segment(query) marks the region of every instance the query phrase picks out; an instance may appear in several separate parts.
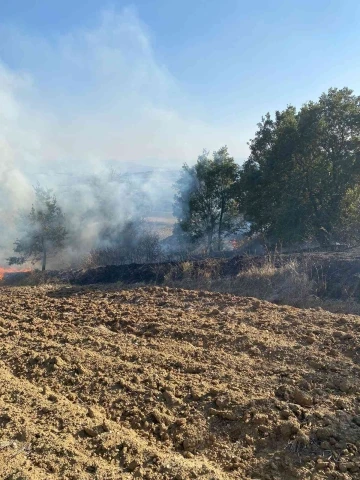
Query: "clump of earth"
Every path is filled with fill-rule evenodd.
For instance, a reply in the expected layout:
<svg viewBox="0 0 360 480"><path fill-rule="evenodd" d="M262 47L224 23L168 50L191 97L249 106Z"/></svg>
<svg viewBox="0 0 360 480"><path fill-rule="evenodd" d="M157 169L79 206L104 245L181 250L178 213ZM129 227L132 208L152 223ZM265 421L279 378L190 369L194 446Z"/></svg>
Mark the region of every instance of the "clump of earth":
<svg viewBox="0 0 360 480"><path fill-rule="evenodd" d="M360 317L334 314L319 309L303 310L230 295L156 287L119 290L112 286L80 287L0 287L0 478L10 480L62 479L67 480L163 479L186 480L264 479L268 480L317 479L360 479L360 398L359 365Z"/></svg>

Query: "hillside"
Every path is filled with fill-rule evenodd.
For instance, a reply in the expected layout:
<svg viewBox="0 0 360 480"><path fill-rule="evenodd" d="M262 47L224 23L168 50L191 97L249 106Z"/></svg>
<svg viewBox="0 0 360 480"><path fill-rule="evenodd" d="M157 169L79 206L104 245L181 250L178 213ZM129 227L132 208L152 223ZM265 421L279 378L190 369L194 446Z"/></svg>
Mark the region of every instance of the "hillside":
<svg viewBox="0 0 360 480"><path fill-rule="evenodd" d="M302 310L235 296L155 287L119 291L110 287L0 287L0 478L5 479L171 479L341 479L360 478L359 342L360 338L360 317L340 316L320 310Z"/></svg>

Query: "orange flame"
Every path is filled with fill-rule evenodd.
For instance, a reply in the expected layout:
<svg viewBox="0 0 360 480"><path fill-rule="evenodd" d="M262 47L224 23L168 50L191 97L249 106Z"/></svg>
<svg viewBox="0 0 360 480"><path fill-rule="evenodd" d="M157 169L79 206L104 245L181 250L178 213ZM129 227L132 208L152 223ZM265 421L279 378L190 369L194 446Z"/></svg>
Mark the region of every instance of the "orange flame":
<svg viewBox="0 0 360 480"><path fill-rule="evenodd" d="M14 267L8 267L4 268L0 267L0 281L3 279L5 274L10 273L15 273L28 272L31 270L29 269L21 269Z"/></svg>

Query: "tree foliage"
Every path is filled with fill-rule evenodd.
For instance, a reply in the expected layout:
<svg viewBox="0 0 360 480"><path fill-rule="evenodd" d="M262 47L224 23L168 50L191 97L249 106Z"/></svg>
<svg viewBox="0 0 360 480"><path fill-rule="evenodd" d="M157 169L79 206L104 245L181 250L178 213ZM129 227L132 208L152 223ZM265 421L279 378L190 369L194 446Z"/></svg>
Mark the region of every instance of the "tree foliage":
<svg viewBox="0 0 360 480"><path fill-rule="evenodd" d="M207 249L210 253L214 248L221 250L223 237L239 228L239 211L236 196L236 184L239 174L239 167L229 154L226 146L213 153L211 158L206 150L199 156L196 164L190 168L186 163L183 167L182 174L176 185L176 192L174 207L174 214L178 220L178 225L191 241L204 241Z"/></svg>
<svg viewBox="0 0 360 480"><path fill-rule="evenodd" d="M283 111L277 111L274 120L268 113L259 124L254 140L250 141L250 156L243 166L239 186L239 196L243 212L251 223L253 232L261 232L270 238L287 242L300 241L310 238L315 238L322 244L328 243L335 234L341 231L341 226L346 216L345 208L354 216L353 206L349 205L350 194L359 181L360 167L360 97L355 96L348 88L330 90L322 95L317 102L308 102L297 112L293 106L289 106Z"/></svg>
<svg viewBox="0 0 360 480"><path fill-rule="evenodd" d="M42 270L46 270L47 257L63 248L65 239L67 234L65 226L65 219L61 209L58 204L56 198L51 191L37 186L35 189L35 202L28 215L24 216L21 226L23 233L21 237L15 241L14 252L19 255L8 258L9 265L16 264L21 264L30 259L33 263L42 260Z"/></svg>

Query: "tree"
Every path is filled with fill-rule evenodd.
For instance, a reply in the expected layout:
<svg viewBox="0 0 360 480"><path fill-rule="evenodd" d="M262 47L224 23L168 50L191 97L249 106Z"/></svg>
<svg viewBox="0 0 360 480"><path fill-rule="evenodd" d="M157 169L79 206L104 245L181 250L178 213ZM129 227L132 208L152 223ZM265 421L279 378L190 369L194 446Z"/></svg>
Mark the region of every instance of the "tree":
<svg viewBox="0 0 360 480"><path fill-rule="evenodd" d="M14 252L20 256L9 257L8 261L9 265L16 264L21 264L30 259L34 263L41 260L42 264L42 272L46 269L47 258L49 253L55 253L63 247L67 233L65 227L65 219L61 209L58 205L56 197L52 193L52 191L37 186L35 189L35 202L29 214L23 217L23 222L21 226L23 230L23 236L15 241Z"/></svg>
<svg viewBox="0 0 360 480"><path fill-rule="evenodd" d="M198 158L197 162L192 168L185 164L180 178L175 186L177 191L174 203L174 214L178 219L181 230L186 233L191 241L205 240L207 250L211 252L215 245L219 252L222 248L222 241L224 236L229 233L235 231L239 228L240 219L235 187L239 173L239 167L229 154L226 146L215 152L211 158L206 150Z"/></svg>
<svg viewBox="0 0 360 480"><path fill-rule="evenodd" d="M277 111L273 120L269 113L264 117L259 125L254 139L250 141L250 156L243 166L239 186L239 199L245 216L251 223L253 232L263 232L269 239L291 242L314 238L322 245L328 244L338 230L343 218L344 199L349 191L358 184L360 171L360 97L355 96L348 88L330 90L322 95L317 102L308 102L297 112L293 106L289 106L282 112Z"/></svg>

